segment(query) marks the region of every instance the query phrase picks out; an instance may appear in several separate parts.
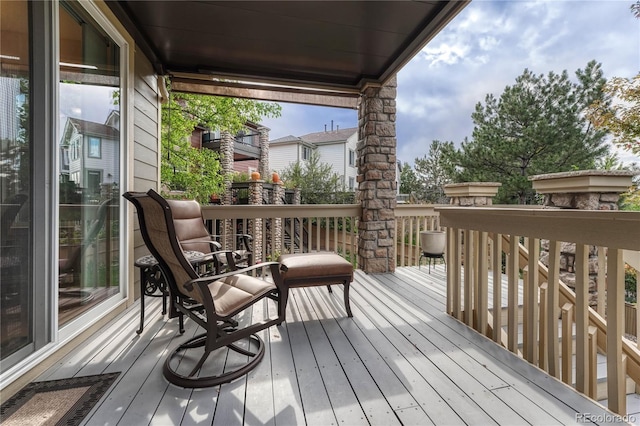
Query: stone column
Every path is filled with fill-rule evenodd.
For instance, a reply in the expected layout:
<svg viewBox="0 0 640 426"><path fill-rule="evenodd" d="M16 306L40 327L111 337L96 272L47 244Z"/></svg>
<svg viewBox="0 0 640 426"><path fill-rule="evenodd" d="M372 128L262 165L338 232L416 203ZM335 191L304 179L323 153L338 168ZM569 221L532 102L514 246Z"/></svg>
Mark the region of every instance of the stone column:
<svg viewBox="0 0 640 426"><path fill-rule="evenodd" d="M269 164L269 128L265 127L260 127L258 131L259 131L259 145L260 149L259 168L258 170L264 180L271 172Z"/></svg>
<svg viewBox="0 0 640 426"><path fill-rule="evenodd" d="M273 227L272 234L273 241L271 246L272 254L282 254L282 218L276 218L272 220ZM284 203L285 190L283 182L276 182L273 184L274 198L275 198L274 203L276 205L283 205Z"/></svg>
<svg viewBox="0 0 640 426"><path fill-rule="evenodd" d="M394 272L396 263L395 234L396 178L396 93L397 81L395 76L383 87L370 87L363 90L359 112L359 131L357 147L358 190L358 199L362 207L362 213L358 225L358 265L366 273L375 273Z"/></svg>
<svg viewBox="0 0 640 426"><path fill-rule="evenodd" d="M231 188L232 184L232 177L234 169L234 139L230 133L225 131L221 133L220 150L220 160L221 170L224 180L224 193L221 197L221 205L233 205ZM224 236L224 241L221 241L224 249L231 249L234 245L234 240L236 231L232 220L228 219L224 221L224 230L221 230Z"/></svg>
<svg viewBox="0 0 640 426"><path fill-rule="evenodd" d="M533 189L544 196L544 208L559 209L598 210L618 210L617 202L621 193L626 192L632 183L632 177L638 172L619 171L585 170L579 171L538 175L529 177L533 184ZM560 279L575 291L575 243L560 243ZM607 265L598 265L598 247L592 245L589 250L589 304L593 307L597 306L597 280L599 268ZM549 247L549 240L542 240L540 260L548 267Z"/></svg>
<svg viewBox="0 0 640 426"><path fill-rule="evenodd" d="M450 204L454 206L465 207L492 206L493 199L497 194L499 187L503 184L495 182L466 182L462 183L448 184L444 186L445 195L450 198Z"/></svg>
<svg viewBox="0 0 640 426"><path fill-rule="evenodd" d="M294 188L293 200L293 204L296 205L300 205L301 203L301 192L299 188Z"/></svg>
<svg viewBox="0 0 640 426"><path fill-rule="evenodd" d="M262 261L263 238L263 222L262 218L256 218L251 220L250 221L249 233L253 236L252 245L252 249L254 256L254 263L258 263ZM263 187L264 180L251 180L249 186L249 205L262 205Z"/></svg>

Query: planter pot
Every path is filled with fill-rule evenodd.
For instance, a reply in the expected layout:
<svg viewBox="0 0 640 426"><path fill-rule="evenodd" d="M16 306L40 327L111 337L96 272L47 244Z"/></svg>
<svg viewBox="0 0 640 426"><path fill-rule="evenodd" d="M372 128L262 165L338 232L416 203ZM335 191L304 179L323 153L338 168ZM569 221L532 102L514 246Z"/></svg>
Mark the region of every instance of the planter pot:
<svg viewBox="0 0 640 426"><path fill-rule="evenodd" d="M422 252L428 254L435 255L439 255L443 254L445 249L446 243L446 235L444 231L421 231L420 234L420 243Z"/></svg>

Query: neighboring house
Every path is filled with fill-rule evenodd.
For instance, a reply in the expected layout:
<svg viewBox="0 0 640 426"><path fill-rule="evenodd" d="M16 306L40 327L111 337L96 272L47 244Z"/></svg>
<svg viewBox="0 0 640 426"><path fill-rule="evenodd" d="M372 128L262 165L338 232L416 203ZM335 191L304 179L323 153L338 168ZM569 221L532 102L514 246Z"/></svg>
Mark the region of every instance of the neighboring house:
<svg viewBox="0 0 640 426"><path fill-rule="evenodd" d="M346 189L352 191L357 190L356 146L358 138L358 127L344 129L328 130L321 132L312 133L297 137L290 135L269 142L270 157L269 161L271 168L275 171L282 172L291 165L299 161L303 162L309 159L311 153L314 149L319 153L321 162L331 165L333 171L341 177Z"/></svg>
<svg viewBox="0 0 640 426"><path fill-rule="evenodd" d="M73 182L85 191L85 194L99 196L102 184L113 184L118 182L120 176L118 162L119 154L120 136L118 128L119 124L119 114L116 110L109 114L104 124L68 117L63 131L60 147L60 182Z"/></svg>
<svg viewBox="0 0 640 426"><path fill-rule="evenodd" d="M260 159L262 155L269 155L266 153L263 154L260 144L260 131L264 131L265 127L252 122L247 122L242 130L232 136L233 142L233 171L249 173L260 170ZM222 135L219 130L212 130L202 129L200 135L200 143L198 146L197 136L192 135L192 146L211 149L217 152L221 152Z"/></svg>

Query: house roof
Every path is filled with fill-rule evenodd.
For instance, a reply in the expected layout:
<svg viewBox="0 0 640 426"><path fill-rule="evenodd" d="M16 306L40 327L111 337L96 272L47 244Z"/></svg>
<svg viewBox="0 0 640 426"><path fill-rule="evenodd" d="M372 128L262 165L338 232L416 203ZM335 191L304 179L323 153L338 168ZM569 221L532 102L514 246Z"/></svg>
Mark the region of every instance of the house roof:
<svg viewBox="0 0 640 426"><path fill-rule="evenodd" d="M299 137L304 141L314 144L318 144L334 142L340 142L345 141L351 136L358 131L358 127L352 127L354 128L349 128L311 133Z"/></svg>
<svg viewBox="0 0 640 426"><path fill-rule="evenodd" d="M214 77L234 80L330 89L342 93L358 93L369 84L380 85L387 81L468 4L469 0L430 1L244 1L107 0L107 4L135 39L137 46L150 58L158 74L173 74L194 82L212 81Z"/></svg>
<svg viewBox="0 0 640 426"><path fill-rule="evenodd" d="M289 143L302 142L300 138L292 135L289 135L269 141L269 144L282 144Z"/></svg>
<svg viewBox="0 0 640 426"><path fill-rule="evenodd" d="M119 139L119 131L114 128L101 123L92 122L76 118L68 118L68 120L77 130L78 128L78 133L85 135L90 135L108 139L117 140Z"/></svg>

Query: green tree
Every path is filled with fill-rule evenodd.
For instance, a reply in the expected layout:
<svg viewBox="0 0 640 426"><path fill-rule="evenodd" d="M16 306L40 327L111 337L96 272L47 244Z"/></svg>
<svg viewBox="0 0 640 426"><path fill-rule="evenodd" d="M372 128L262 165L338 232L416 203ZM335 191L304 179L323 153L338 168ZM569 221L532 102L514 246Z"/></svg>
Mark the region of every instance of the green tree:
<svg viewBox="0 0 640 426"><path fill-rule="evenodd" d="M344 192L344 187L341 177L336 173L332 171L331 165L320 161L320 154L314 149L307 161L303 162L298 161L292 164L280 173L280 178L289 186L299 188L301 195L301 204L331 204L336 203L336 194Z"/></svg>
<svg viewBox="0 0 640 426"><path fill-rule="evenodd" d="M428 154L423 157L415 159L415 169L420 189L418 192L420 199L433 203L442 203L445 197L443 186L452 182L452 166L450 161L451 155L455 150L453 142L443 142L435 140L431 143Z"/></svg>
<svg viewBox="0 0 640 426"><path fill-rule="evenodd" d="M461 149L451 153L449 161L455 166L455 181L495 181L503 183L496 199L498 203L514 203L525 204L533 202L535 195L528 177L532 175L593 168L596 161L609 151L604 138L606 133L592 126L585 114L586 108L598 99L602 105L609 105L609 97L601 91L605 83L600 64L590 61L584 70L576 70L577 82L572 82L566 70L559 74L551 72L546 75L536 75L526 69L513 86L507 86L498 100L491 94L486 96L484 104L478 103L472 117L475 126L472 140L463 142Z"/></svg>
<svg viewBox="0 0 640 426"><path fill-rule="evenodd" d="M421 189L421 185L418 180L417 176L410 164L406 162L402 164L400 172L400 194L417 194Z"/></svg>
<svg viewBox="0 0 640 426"><path fill-rule="evenodd" d="M162 147L161 182L165 189L184 191L186 196L194 198L203 203L209 202L210 196L223 192L224 177L221 173L221 169L218 154L212 150L192 148L190 141L191 134L197 125L208 129L226 131L234 134L241 130L247 121L258 123L265 117L276 117L280 115L281 108L278 104L261 102L253 100L182 93L173 93L166 104L162 105Z"/></svg>

